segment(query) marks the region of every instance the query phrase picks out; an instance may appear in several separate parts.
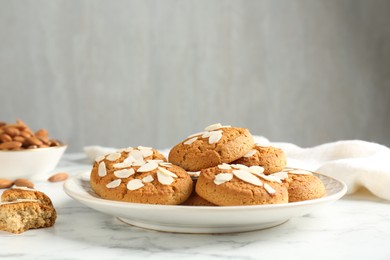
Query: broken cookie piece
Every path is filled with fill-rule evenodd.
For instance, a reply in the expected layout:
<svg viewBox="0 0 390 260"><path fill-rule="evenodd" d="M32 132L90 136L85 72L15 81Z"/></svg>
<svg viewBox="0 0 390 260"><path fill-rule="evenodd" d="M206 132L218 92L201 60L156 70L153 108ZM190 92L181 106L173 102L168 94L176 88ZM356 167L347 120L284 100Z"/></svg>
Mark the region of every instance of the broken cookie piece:
<svg viewBox="0 0 390 260"><path fill-rule="evenodd" d="M30 229L49 227L54 225L57 215L55 210L49 197L40 191L35 190L13 189L3 191L2 198L0 205L0 230L18 234L26 231Z"/></svg>

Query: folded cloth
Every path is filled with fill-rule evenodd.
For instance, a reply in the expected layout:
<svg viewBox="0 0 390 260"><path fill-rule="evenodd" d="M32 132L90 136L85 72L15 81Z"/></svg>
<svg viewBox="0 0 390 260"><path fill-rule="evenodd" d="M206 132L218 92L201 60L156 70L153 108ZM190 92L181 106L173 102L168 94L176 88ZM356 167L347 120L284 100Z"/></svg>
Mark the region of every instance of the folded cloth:
<svg viewBox="0 0 390 260"><path fill-rule="evenodd" d="M92 161L101 156L117 151L117 148L107 147L100 146L94 145L96 146L88 146L84 147L84 152L88 158Z"/></svg>
<svg viewBox="0 0 390 260"><path fill-rule="evenodd" d="M348 195L355 192L361 187L365 187L375 195L386 200L390 200L390 150L388 147L375 143L358 140L351 140L328 143L313 147L307 148L302 148L296 145L290 143L270 142L267 138L260 136L254 136L255 143L274 146L283 149L287 158L287 167L299 168L317 172L333 177L342 181L348 186ZM97 156L111 152L117 149L98 146L90 146L84 148L86 155L93 161ZM169 149L161 150L164 155L168 155Z"/></svg>
<svg viewBox="0 0 390 260"><path fill-rule="evenodd" d="M348 189L347 194L355 193L360 187L365 187L376 196L390 201L390 169L389 165L390 159L390 150L388 147L375 143L358 140L353 140L339 141L308 148L302 148L290 143L270 143L265 137L255 137L255 141L264 144L268 144L283 149L287 158L287 167L300 168L321 173L333 177L342 181L347 185Z"/></svg>

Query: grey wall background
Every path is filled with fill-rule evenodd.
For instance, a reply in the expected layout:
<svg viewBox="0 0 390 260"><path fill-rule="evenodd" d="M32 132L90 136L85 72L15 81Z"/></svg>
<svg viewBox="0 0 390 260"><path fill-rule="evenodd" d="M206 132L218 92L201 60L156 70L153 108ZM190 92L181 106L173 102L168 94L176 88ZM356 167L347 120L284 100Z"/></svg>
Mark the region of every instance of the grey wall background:
<svg viewBox="0 0 390 260"><path fill-rule="evenodd" d="M82 146L94 144L119 147L143 145L161 148L172 146L188 135L216 122L250 128L252 133L266 136L273 141L285 141L307 146L343 139L361 139L390 145L390 1L325 0L321 1L181 1L177 0L157 1L96 1L78 0L44 1L0 0L0 121L13 121L19 117L35 129L46 127L53 136L70 143L69 151L81 151Z"/></svg>

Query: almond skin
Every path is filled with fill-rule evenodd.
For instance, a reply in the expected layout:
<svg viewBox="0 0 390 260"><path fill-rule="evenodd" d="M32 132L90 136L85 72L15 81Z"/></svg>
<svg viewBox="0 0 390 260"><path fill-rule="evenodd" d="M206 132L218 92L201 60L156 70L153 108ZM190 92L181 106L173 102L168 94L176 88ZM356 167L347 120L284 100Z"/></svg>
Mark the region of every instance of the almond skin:
<svg viewBox="0 0 390 260"><path fill-rule="evenodd" d="M18 148L22 147L22 143L15 141L11 141L9 142L5 142L0 144L0 150L9 150L20 149Z"/></svg>
<svg viewBox="0 0 390 260"><path fill-rule="evenodd" d="M12 141L12 137L7 134L4 133L0 135L0 141L3 142L8 142Z"/></svg>
<svg viewBox="0 0 390 260"><path fill-rule="evenodd" d="M14 181L5 179L0 179L0 189L10 188L14 183Z"/></svg>
<svg viewBox="0 0 390 260"><path fill-rule="evenodd" d="M34 183L26 179L21 178L14 180L14 185L17 186L25 187L33 189L34 187Z"/></svg>
<svg viewBox="0 0 390 260"><path fill-rule="evenodd" d="M10 136L12 137L20 135L20 130L18 128L14 127L7 127L4 129L5 133L6 133Z"/></svg>
<svg viewBox="0 0 390 260"><path fill-rule="evenodd" d="M66 180L68 177L69 176L68 173L62 172L58 173L57 173L48 178L48 181L51 182L60 182Z"/></svg>

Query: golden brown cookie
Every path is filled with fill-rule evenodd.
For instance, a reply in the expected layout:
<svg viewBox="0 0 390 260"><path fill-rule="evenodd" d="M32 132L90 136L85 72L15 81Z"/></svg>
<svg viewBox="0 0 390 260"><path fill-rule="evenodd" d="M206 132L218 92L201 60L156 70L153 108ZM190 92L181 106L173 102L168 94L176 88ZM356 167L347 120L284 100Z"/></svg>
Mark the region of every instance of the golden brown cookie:
<svg viewBox="0 0 390 260"><path fill-rule="evenodd" d="M222 163L229 163L243 156L253 147L254 143L253 139L248 129L227 126L223 126L220 124L215 124L205 128L205 131L190 136L186 139L172 148L169 154L168 161L179 166L188 171L198 171L207 168L216 166Z"/></svg>
<svg viewBox="0 0 390 260"><path fill-rule="evenodd" d="M131 147L118 152L109 154L96 160L91 172L90 183L93 190L101 197L105 199L138 203L175 205L184 202L191 194L193 185L191 178L186 171L178 166L166 162L164 156L154 149L146 147L131 148Z"/></svg>
<svg viewBox="0 0 390 260"><path fill-rule="evenodd" d="M286 164L286 157L282 149L270 146L266 147L265 146L255 145L250 151L241 158L233 162L235 164L242 164L248 166L254 166L256 165L264 167L264 174L269 174L281 171L285 168Z"/></svg>
<svg viewBox="0 0 390 260"><path fill-rule="evenodd" d="M271 204L288 203L288 194L286 186L280 179L272 176L268 176L262 173L264 169L258 166L246 167L248 166L233 164L232 165L224 164L214 167L202 170L196 185L196 192L202 197L208 201L217 205L222 206L254 205L261 204Z"/></svg>
<svg viewBox="0 0 390 260"><path fill-rule="evenodd" d="M325 187L321 180L311 172L309 171L295 169L288 171L288 177L286 180L288 187L289 198L289 202L295 202L320 198L324 196L326 191L325 192Z"/></svg>
<svg viewBox="0 0 390 260"><path fill-rule="evenodd" d="M195 188L192 193L188 199L181 204L181 205L192 206L216 206L216 205L206 200L201 197L196 193ZM194 188L196 185L196 180L194 180L193 182L194 186L193 184Z"/></svg>

